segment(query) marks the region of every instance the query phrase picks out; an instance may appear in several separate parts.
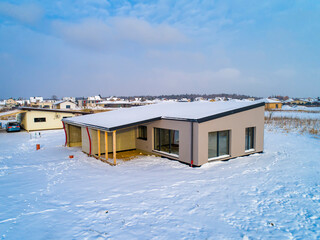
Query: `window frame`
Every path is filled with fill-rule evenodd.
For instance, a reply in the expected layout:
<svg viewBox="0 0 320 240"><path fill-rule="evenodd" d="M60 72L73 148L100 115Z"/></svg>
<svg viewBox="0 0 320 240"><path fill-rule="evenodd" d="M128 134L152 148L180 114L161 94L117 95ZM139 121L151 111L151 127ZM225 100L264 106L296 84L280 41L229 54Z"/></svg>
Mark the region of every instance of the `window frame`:
<svg viewBox="0 0 320 240"><path fill-rule="evenodd" d="M34 123L39 123L46 122L46 117L39 117L41 118L37 117L39 118L34 118Z"/></svg>
<svg viewBox="0 0 320 240"><path fill-rule="evenodd" d="M153 151L163 154L164 154L178 158L179 158L180 154L180 135L179 130L171 129L160 128L154 127L153 132ZM163 151L163 149L161 147L161 138L161 133L165 132L163 131L168 131L169 151ZM175 141L176 136L178 136L178 153L179 154L171 152L173 151L173 145L176 144ZM158 148L156 148L157 144L156 140L157 142L158 140ZM172 138L173 136L173 140L172 142Z"/></svg>
<svg viewBox="0 0 320 240"><path fill-rule="evenodd" d="M138 126L137 133L138 137L137 135L137 139L142 140L148 141L147 140L147 126L145 126L141 125L143 126ZM142 136L139 134L143 133Z"/></svg>
<svg viewBox="0 0 320 240"><path fill-rule="evenodd" d="M208 132L208 161L214 160L221 159L228 157L230 157L230 142L231 130L229 129L230 130L226 130L218 131ZM209 134L211 133L215 133L217 134L217 138L216 145L217 156L213 157L210 157L209 154ZM222 132L227 132L227 154L221 155L219 154L220 148L220 144L219 133L221 133Z"/></svg>
<svg viewBox="0 0 320 240"><path fill-rule="evenodd" d="M245 128L245 152L251 152L255 150L255 134L256 128L254 127L249 127ZM252 129L252 133L251 146L250 143L249 138L250 136L249 132L251 128Z"/></svg>

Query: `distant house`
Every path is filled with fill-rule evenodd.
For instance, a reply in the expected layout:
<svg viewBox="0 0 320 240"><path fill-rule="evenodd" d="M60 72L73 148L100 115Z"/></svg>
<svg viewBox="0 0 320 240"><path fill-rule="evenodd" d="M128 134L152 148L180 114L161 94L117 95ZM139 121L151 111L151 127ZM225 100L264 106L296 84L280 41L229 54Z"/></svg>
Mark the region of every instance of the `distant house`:
<svg viewBox="0 0 320 240"><path fill-rule="evenodd" d="M282 108L282 104L279 100L275 99L265 98L267 99L263 99L263 100L265 103L265 108L266 110L270 110L281 109Z"/></svg>
<svg viewBox="0 0 320 240"><path fill-rule="evenodd" d="M223 160L246 155L263 151L264 125L264 102L248 102L203 102L181 103L176 102L157 104L133 108L125 108L114 111L63 119L65 125L66 145L70 147L81 146L83 152L101 159L108 159L108 153L113 153L114 163L116 159L116 152L136 149L196 166L200 166L210 161Z"/></svg>
<svg viewBox="0 0 320 240"><path fill-rule="evenodd" d="M17 119L20 123L23 129L30 131L46 130L55 129L63 129L62 119L69 118L82 115L87 114L87 113L72 111L61 110L49 109L34 108L28 107L19 107L20 112L17 116Z"/></svg>
<svg viewBox="0 0 320 240"><path fill-rule="evenodd" d="M56 102L53 104L54 108L55 109L75 109L77 108L77 104L75 102L68 100L64 100Z"/></svg>
<svg viewBox="0 0 320 240"><path fill-rule="evenodd" d="M30 107L37 108L41 108L52 109L53 107L53 101L46 100L48 101L42 101L32 102L30 103Z"/></svg>
<svg viewBox="0 0 320 240"><path fill-rule="evenodd" d="M5 103L6 107L14 107L18 105L18 103L16 102L17 101L12 98L9 98L8 101L7 99Z"/></svg>
<svg viewBox="0 0 320 240"><path fill-rule="evenodd" d="M115 101L102 101L96 104L97 106L101 106L107 108L125 108L137 106L142 106L147 105L155 103L151 101L131 101L121 100L117 100Z"/></svg>
<svg viewBox="0 0 320 240"><path fill-rule="evenodd" d="M98 105L96 104L102 101L102 100L100 96L94 96L92 97L88 97L85 103L85 106L88 107L95 107Z"/></svg>
<svg viewBox="0 0 320 240"><path fill-rule="evenodd" d="M307 101L303 99L297 99L299 100L295 100L291 102L291 104L298 105L304 105L308 104L308 101Z"/></svg>

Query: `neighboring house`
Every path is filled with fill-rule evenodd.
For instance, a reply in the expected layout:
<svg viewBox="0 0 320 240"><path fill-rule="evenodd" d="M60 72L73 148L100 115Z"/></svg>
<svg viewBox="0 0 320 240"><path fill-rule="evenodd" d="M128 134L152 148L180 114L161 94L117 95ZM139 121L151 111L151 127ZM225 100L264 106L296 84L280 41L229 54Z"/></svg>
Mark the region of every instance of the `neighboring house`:
<svg viewBox="0 0 320 240"><path fill-rule="evenodd" d="M291 102L291 104L298 105L304 105L308 104L308 101L301 99L297 99L299 100L295 100Z"/></svg>
<svg viewBox="0 0 320 240"><path fill-rule="evenodd" d="M30 97L30 103L43 102L43 97Z"/></svg>
<svg viewBox="0 0 320 240"><path fill-rule="evenodd" d="M6 107L14 107L18 105L18 103L12 98L9 99L5 101L7 102L5 103L6 105Z"/></svg>
<svg viewBox="0 0 320 240"><path fill-rule="evenodd" d="M97 103L97 106L101 106L107 108L125 108L137 106L142 106L152 104L154 103L151 101L132 101L118 100L116 101L104 101Z"/></svg>
<svg viewBox="0 0 320 240"><path fill-rule="evenodd" d="M96 104L102 101L100 100L102 100L100 96L94 96L92 97L88 97L86 103L85 101L85 106L88 107L95 107L98 105Z"/></svg>
<svg viewBox="0 0 320 240"><path fill-rule="evenodd" d="M75 109L77 108L77 104L76 103L69 100L62 100L64 101L59 101L53 104L54 108L57 109Z"/></svg>
<svg viewBox="0 0 320 240"><path fill-rule="evenodd" d="M22 107L18 109L22 112L17 115L17 121L21 124L22 128L28 131L48 130L51 129L63 129L63 124L61 120L65 118L69 118L82 115L87 114L87 113L72 111L61 110L47 109L34 108L26 107Z"/></svg>
<svg viewBox="0 0 320 240"><path fill-rule="evenodd" d="M30 107L37 108L41 108L52 109L53 107L53 101L43 101L41 102L34 102L30 103Z"/></svg>
<svg viewBox="0 0 320 240"><path fill-rule="evenodd" d="M197 166L201 166L209 161L229 159L263 151L264 129L264 102L194 102L190 103L167 103L157 104L135 108L127 108L84 116L64 119L66 135L66 145L70 147L75 146L82 146L82 151L98 158L105 159L105 153L112 152L115 161L117 151L123 151L136 149L165 157L185 163Z"/></svg>
<svg viewBox="0 0 320 240"><path fill-rule="evenodd" d="M265 98L267 99L263 99L263 100L265 103L265 110L271 110L280 109L282 108L282 104L279 100L275 99Z"/></svg>
<svg viewBox="0 0 320 240"><path fill-rule="evenodd" d="M76 98L74 97L63 97L63 99L61 99L65 101L70 100L68 101L76 102Z"/></svg>
<svg viewBox="0 0 320 240"><path fill-rule="evenodd" d="M28 100L18 100L15 102L17 102L19 106L26 106L30 105L30 101Z"/></svg>

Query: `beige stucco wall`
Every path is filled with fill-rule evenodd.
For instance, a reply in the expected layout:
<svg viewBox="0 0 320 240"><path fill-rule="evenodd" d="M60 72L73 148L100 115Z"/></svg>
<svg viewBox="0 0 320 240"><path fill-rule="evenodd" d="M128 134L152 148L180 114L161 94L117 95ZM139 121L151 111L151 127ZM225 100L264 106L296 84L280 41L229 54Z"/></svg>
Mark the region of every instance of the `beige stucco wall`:
<svg viewBox="0 0 320 240"><path fill-rule="evenodd" d="M136 132L135 128L127 128L129 129L125 129L116 131L116 151L122 151L127 150L136 149ZM97 130L88 128L90 129L89 130L91 141L91 154L98 154L98 137ZM82 145L82 151L89 153L90 148L88 135L85 127L81 127ZM100 131L100 149L101 153L105 153L105 133L104 131ZM111 132L109 132L108 135L108 151L110 154L113 150L113 137Z"/></svg>
<svg viewBox="0 0 320 240"><path fill-rule="evenodd" d="M225 158L226 159L232 158L249 154L263 151L264 133L264 106L261 107L231 115L213 120L205 122L200 124L196 124L194 130L194 142L196 150L194 156L194 165L201 165L208 162L208 133L218 131L230 130L229 140L230 146L229 150L230 152L230 156ZM249 127L255 127L254 144L255 148L253 152L245 152L245 129Z"/></svg>
<svg viewBox="0 0 320 240"><path fill-rule="evenodd" d="M158 154L163 156L167 156L171 158L176 159L182 162L189 163L191 162L191 123L183 121L165 120L161 120L153 122L147 124L143 124L143 126L147 126L147 140L136 139L136 143L137 149L151 153L154 152ZM154 128L159 128L170 129L179 131L179 158L174 157L170 155L157 152L158 151L153 151L154 147Z"/></svg>
<svg viewBox="0 0 320 240"><path fill-rule="evenodd" d="M70 105L70 108L67 108L70 109L75 109L77 105L75 103L71 102L63 102L57 105L56 106L57 110L58 109L68 109L66 108L67 105Z"/></svg>
<svg viewBox="0 0 320 240"><path fill-rule="evenodd" d="M48 112L50 111L34 111L30 110L32 111L27 111L26 113L22 113L21 122L22 127L26 130L29 131L45 130L52 129L59 129L63 128L62 119L64 117L72 117L76 115L72 113ZM34 118L46 118L46 122L34 122Z"/></svg>

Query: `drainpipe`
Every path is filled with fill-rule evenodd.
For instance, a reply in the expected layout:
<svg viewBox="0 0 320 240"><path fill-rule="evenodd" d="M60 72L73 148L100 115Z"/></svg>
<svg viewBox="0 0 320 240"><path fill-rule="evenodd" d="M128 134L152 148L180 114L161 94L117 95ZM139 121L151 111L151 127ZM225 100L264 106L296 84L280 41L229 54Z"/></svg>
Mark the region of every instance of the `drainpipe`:
<svg viewBox="0 0 320 240"><path fill-rule="evenodd" d="M90 134L87 126L86 128L89 140L89 155L91 155L91 139Z"/></svg>
<svg viewBox="0 0 320 240"><path fill-rule="evenodd" d="M68 141L67 134L65 124L63 121L62 121L65 134L65 148L67 145L67 139Z"/></svg>
<svg viewBox="0 0 320 240"><path fill-rule="evenodd" d="M191 162L190 166L193 167L193 123L191 120Z"/></svg>

